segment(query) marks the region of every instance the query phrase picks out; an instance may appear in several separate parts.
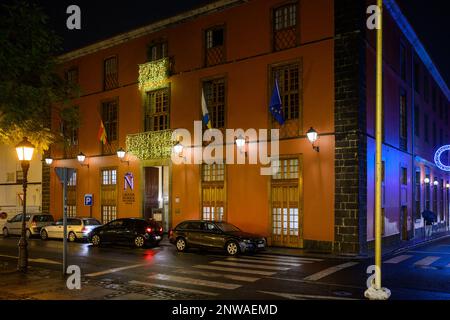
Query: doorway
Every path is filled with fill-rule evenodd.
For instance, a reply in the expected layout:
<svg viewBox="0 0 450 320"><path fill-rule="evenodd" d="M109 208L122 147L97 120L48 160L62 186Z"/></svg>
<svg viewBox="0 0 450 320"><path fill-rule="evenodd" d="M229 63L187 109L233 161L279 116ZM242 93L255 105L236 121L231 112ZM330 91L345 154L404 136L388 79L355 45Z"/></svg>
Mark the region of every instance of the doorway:
<svg viewBox="0 0 450 320"><path fill-rule="evenodd" d="M170 226L169 207L169 166L151 166L144 168L145 183L144 188L144 206L143 215L144 219L149 219L151 218L161 223L165 231L169 230Z"/></svg>

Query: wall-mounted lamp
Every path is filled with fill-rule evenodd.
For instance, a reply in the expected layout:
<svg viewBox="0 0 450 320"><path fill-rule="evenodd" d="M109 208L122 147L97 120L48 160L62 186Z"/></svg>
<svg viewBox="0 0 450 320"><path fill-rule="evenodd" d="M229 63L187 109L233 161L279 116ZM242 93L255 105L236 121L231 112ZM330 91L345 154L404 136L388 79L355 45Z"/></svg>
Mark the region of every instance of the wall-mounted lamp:
<svg viewBox="0 0 450 320"><path fill-rule="evenodd" d="M45 159L45 163L49 166L53 163L53 159L49 157L48 157L46 158Z"/></svg>
<svg viewBox="0 0 450 320"><path fill-rule="evenodd" d="M241 135L240 135L236 138L235 142L237 147L240 151L240 152L245 154L246 156L246 148L245 150L246 143L246 139Z"/></svg>
<svg viewBox="0 0 450 320"><path fill-rule="evenodd" d="M447 189L450 189L450 183L447 183L446 186Z"/></svg>
<svg viewBox="0 0 450 320"><path fill-rule="evenodd" d="M84 164L86 157L81 151L77 156L77 159L81 166L87 166L89 169L89 164Z"/></svg>
<svg viewBox="0 0 450 320"><path fill-rule="evenodd" d="M129 161L128 160L124 160L125 156L126 156L126 152L123 148L119 148L116 153L117 153L117 157L119 158L121 162L127 162L125 163L129 164Z"/></svg>
<svg viewBox="0 0 450 320"><path fill-rule="evenodd" d="M425 184L429 184L430 183L430 179L427 177L423 179L425 180L423 181Z"/></svg>
<svg viewBox="0 0 450 320"><path fill-rule="evenodd" d="M176 155L181 156L182 153L184 148L182 144L179 141L173 148L173 150Z"/></svg>
<svg viewBox="0 0 450 320"><path fill-rule="evenodd" d="M314 151L318 152L320 151L319 147L314 145L318 138L318 134L316 130L312 127L307 131L307 133L306 134L309 141L311 142Z"/></svg>
<svg viewBox="0 0 450 320"><path fill-rule="evenodd" d="M438 180L436 180L433 182L434 186L438 186L439 184Z"/></svg>

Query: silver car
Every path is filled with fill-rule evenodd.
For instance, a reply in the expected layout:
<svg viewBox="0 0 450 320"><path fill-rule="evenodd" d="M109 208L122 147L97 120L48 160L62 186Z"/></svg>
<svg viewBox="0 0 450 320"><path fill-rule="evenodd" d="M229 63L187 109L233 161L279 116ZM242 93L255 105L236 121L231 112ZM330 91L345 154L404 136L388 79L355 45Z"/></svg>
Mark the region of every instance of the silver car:
<svg viewBox="0 0 450 320"><path fill-rule="evenodd" d="M93 218L67 218L67 236L69 241L73 242L77 240L86 240L90 232L101 225L99 221ZM42 228L40 235L42 240L46 240L50 238L57 239L63 239L63 219L56 220L56 222Z"/></svg>
<svg viewBox="0 0 450 320"><path fill-rule="evenodd" d="M40 235L41 228L53 223L54 220L52 215L39 213L32 213L30 214L26 214L25 220L26 224L26 237L29 238L32 236ZM21 235L22 225L22 214L17 214L11 219L6 222L2 228L3 236L7 237L11 235Z"/></svg>

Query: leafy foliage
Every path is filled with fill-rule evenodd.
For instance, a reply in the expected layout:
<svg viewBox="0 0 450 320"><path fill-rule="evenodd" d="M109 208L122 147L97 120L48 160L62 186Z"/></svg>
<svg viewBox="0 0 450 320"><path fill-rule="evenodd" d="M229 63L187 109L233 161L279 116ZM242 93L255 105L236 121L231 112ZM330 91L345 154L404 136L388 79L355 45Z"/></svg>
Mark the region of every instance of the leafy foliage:
<svg viewBox="0 0 450 320"><path fill-rule="evenodd" d="M60 38L48 27L48 19L42 10L34 4L27 1L19 0L10 5L3 5L0 10L0 143L16 145L25 135L36 146L38 153L48 149L50 144L58 140L58 135L50 130L50 119L52 112L58 115L73 126L77 125L77 115L74 115L67 103L75 91L73 86L60 77L57 72L57 54L60 50Z"/></svg>

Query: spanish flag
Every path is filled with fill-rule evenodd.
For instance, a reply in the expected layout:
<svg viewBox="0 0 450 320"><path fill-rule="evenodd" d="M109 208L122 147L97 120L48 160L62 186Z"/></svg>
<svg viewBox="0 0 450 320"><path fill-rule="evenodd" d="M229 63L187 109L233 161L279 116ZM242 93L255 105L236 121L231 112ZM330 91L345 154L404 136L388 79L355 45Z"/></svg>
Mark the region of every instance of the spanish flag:
<svg viewBox="0 0 450 320"><path fill-rule="evenodd" d="M104 127L103 122L101 119L100 127L98 131L98 138L100 142L104 145L107 143L107 137L105 128Z"/></svg>

